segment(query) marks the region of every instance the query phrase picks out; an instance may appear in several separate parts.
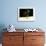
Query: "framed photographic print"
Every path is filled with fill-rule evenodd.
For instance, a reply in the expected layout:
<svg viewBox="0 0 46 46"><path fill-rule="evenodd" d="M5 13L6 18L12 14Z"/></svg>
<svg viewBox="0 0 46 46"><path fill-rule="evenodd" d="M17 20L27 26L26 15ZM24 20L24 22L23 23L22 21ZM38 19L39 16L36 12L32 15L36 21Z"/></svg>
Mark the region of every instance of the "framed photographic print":
<svg viewBox="0 0 46 46"><path fill-rule="evenodd" d="M34 21L35 19L35 9L30 7L19 7L18 10L18 21Z"/></svg>

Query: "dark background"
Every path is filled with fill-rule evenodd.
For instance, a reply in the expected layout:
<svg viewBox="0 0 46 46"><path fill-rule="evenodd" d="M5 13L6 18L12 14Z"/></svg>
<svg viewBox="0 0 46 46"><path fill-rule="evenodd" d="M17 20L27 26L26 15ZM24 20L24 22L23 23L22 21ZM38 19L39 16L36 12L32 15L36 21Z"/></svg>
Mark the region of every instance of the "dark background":
<svg viewBox="0 0 46 46"><path fill-rule="evenodd" d="M18 16L23 17L27 17L31 16L29 17L33 16L33 9L20 9L19 13L20 11L20 15ZM25 14L25 12L26 12L26 13Z"/></svg>

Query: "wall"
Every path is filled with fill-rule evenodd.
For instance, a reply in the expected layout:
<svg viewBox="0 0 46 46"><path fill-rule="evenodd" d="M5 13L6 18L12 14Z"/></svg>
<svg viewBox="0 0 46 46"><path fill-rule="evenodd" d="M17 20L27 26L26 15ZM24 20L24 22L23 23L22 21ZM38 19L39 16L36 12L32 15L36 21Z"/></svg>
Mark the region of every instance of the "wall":
<svg viewBox="0 0 46 46"><path fill-rule="evenodd" d="M44 0L0 0L1 8L0 23L0 26L2 24L6 26L10 24L12 24L17 28L24 28L35 27L39 27L39 25L42 27L46 28L46 5L45 7L46 1ZM34 7L35 9L36 20L33 22L18 22L17 19L17 8L19 7Z"/></svg>

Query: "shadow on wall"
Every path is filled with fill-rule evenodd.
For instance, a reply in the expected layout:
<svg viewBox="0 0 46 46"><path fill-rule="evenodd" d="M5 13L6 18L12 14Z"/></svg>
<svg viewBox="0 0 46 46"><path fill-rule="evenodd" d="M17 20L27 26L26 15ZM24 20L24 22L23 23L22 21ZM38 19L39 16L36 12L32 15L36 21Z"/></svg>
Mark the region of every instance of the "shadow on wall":
<svg viewBox="0 0 46 46"><path fill-rule="evenodd" d="M5 26L4 24L0 24L0 43L2 43L2 38L3 34L1 34L7 30L4 30Z"/></svg>

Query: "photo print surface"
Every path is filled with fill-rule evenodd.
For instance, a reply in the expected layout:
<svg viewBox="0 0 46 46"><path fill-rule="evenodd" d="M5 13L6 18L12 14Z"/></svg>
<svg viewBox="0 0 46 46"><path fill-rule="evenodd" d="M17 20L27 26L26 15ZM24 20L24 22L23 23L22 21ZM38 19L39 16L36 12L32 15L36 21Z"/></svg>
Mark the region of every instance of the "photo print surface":
<svg viewBox="0 0 46 46"><path fill-rule="evenodd" d="M20 13L19 17L32 17L33 15L33 9L20 9L20 11L19 9Z"/></svg>

